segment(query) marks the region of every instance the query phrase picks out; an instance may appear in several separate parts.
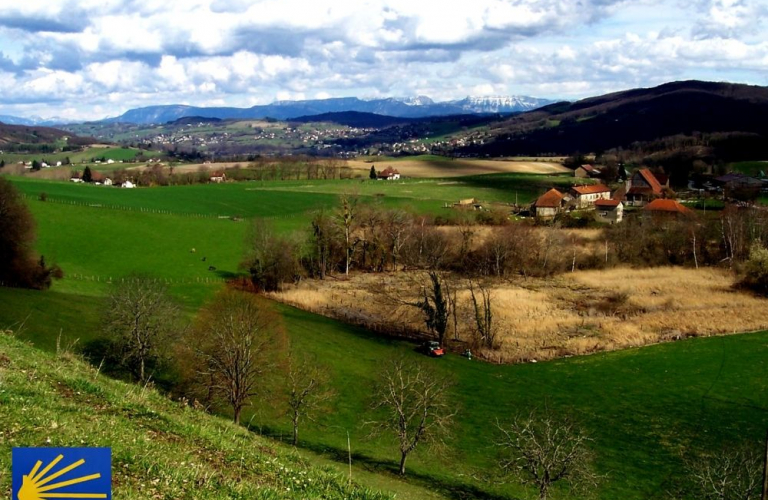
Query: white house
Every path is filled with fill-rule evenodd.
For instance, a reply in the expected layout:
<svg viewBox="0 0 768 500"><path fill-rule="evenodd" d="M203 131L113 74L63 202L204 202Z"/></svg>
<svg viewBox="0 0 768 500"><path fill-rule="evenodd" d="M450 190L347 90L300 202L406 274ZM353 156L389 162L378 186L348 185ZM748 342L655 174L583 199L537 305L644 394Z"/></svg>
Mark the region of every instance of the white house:
<svg viewBox="0 0 768 500"><path fill-rule="evenodd" d="M124 188L133 188L137 187L130 181L126 180L126 181L122 183L121 187Z"/></svg>
<svg viewBox="0 0 768 500"><path fill-rule="evenodd" d="M113 182L111 178L106 177L103 182L103 185L108 186L112 186L113 184Z"/></svg>
<svg viewBox="0 0 768 500"><path fill-rule="evenodd" d="M399 171L391 167L387 167L387 168L377 174L378 179L395 180L400 180L400 175Z"/></svg>

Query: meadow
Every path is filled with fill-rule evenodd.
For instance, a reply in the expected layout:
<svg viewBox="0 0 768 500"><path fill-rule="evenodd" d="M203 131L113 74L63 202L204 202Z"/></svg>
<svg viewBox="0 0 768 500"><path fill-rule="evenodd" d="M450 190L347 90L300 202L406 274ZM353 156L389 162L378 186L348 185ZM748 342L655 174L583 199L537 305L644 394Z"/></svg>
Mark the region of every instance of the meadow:
<svg viewBox="0 0 768 500"><path fill-rule="evenodd" d="M139 155L150 157L158 156L160 153L156 151L139 150L134 148L105 146L90 146L81 151L66 151L55 153L46 154L38 153L34 154L16 153L6 153L0 154L0 160L4 160L8 164L20 161L30 162L36 160L41 162L46 161L49 165L54 164L58 161L64 162L68 157L73 167L78 164L87 163L93 165L92 159L111 159L116 162L125 161L132 161ZM119 163L107 165L98 165L103 169L108 168L112 170L121 166Z"/></svg>
<svg viewBox="0 0 768 500"><path fill-rule="evenodd" d="M397 498L425 498L417 493L408 494L410 484L435 492L433 498L520 499L531 493L496 473L495 421L545 406L557 413L574 415L591 435L598 471L605 476L595 496L606 499L665 498L684 476L683 463L686 456L702 457L735 443L761 439L768 424L766 364L768 359L768 332L687 340L646 347L545 362L514 365L493 365L450 355L434 361L414 352L414 344L375 335L371 332L285 305L276 304L293 347L312 354L329 369L337 395L331 411L302 430L303 447L328 459L345 461L348 430L351 438L354 462L376 485L399 484L405 492ZM22 330L18 335L51 352L59 345L82 345L96 337L110 283L131 272L145 272L167 282L173 294L182 301L190 318L237 270L250 222L230 220L229 215L269 216L283 229L304 227L312 210L332 207L345 185L373 186L363 194L372 200L441 210L443 189L456 185L426 184L411 198L375 195L374 189L401 190L410 183L334 181L193 186L124 190L22 179L12 179L25 194L38 225L38 251L63 267L66 277L46 293L0 288L0 329ZM370 386L382 361L398 354L430 363L455 385L448 395L459 411L449 440L451 452L417 451L410 463L407 483L394 479L395 449L389 441L368 439L368 429L361 425L370 401ZM254 431L280 439L288 435L289 423L266 402L257 402L244 419ZM567 178L538 177L526 183L509 173L505 177L478 178L466 185L498 190L498 199L510 199L509 187ZM580 274L581 286L604 287L599 276ZM323 186L323 192L299 192L307 184ZM38 201L41 190L57 201ZM554 495L566 499L569 493L558 489Z"/></svg>
<svg viewBox="0 0 768 500"><path fill-rule="evenodd" d="M768 329L767 300L733 288L734 275L724 270L707 268L701 270L672 267L641 269L619 267L607 270L576 271L551 278L514 278L493 282L491 286L500 348L473 350L476 355L498 362L510 363L525 360L543 360L651 344L688 336L703 336ZM341 319L349 318L376 331L423 331L424 315L420 310L392 299L415 303L419 301L420 288L426 279L420 271L395 273L359 273L346 280L307 280L272 294L276 299L303 309ZM473 314L468 282L456 275L452 282L457 291L458 328L449 327L447 337L461 339L453 347L459 350L474 336Z"/></svg>

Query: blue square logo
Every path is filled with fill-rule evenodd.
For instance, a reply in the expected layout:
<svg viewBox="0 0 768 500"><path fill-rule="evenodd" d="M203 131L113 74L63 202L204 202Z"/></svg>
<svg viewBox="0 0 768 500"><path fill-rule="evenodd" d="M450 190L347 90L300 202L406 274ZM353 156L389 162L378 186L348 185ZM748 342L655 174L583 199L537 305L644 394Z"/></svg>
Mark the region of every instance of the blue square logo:
<svg viewBox="0 0 768 500"><path fill-rule="evenodd" d="M79 499L104 499L111 500L111 448L12 448L12 500L43 500L60 498Z"/></svg>

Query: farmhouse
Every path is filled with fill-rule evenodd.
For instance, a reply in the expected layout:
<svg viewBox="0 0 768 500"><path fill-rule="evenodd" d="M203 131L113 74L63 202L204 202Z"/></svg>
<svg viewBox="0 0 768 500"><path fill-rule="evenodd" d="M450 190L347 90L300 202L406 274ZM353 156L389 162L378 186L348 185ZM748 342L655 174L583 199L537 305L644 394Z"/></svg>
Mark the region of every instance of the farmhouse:
<svg viewBox="0 0 768 500"><path fill-rule="evenodd" d="M217 171L212 174L210 178L210 182L219 183L226 181L226 176L225 172L221 171Z"/></svg>
<svg viewBox="0 0 768 500"><path fill-rule="evenodd" d="M621 222L623 218L623 204L620 200L614 199L598 199L594 204L596 211L596 218L598 221L612 224Z"/></svg>
<svg viewBox="0 0 768 500"><path fill-rule="evenodd" d="M387 168L377 173L377 178L379 179L392 180L396 180L400 179L400 175L399 171L391 167L387 167Z"/></svg>
<svg viewBox="0 0 768 500"><path fill-rule="evenodd" d="M551 218L556 216L563 208L565 201L565 195L556 189L553 188L548 191L537 199L534 203L532 207L535 211L536 216L542 218Z"/></svg>
<svg viewBox="0 0 768 500"><path fill-rule="evenodd" d="M135 184L130 181L126 180L121 185L122 188L134 188L136 187Z"/></svg>
<svg viewBox="0 0 768 500"><path fill-rule="evenodd" d="M644 206L644 213L656 216L671 216L690 215L694 212L677 201L672 199L656 199Z"/></svg>
<svg viewBox="0 0 768 500"><path fill-rule="evenodd" d="M627 203L633 206L642 206L648 203L652 200L661 196L662 192L664 186L650 170L646 168L642 168L633 174L628 183L628 188L626 197ZM667 178L664 182L668 183Z"/></svg>
<svg viewBox="0 0 768 500"><path fill-rule="evenodd" d="M578 178L591 178L596 177L600 175L600 170L588 164L584 164L575 169L574 176Z"/></svg>
<svg viewBox="0 0 768 500"><path fill-rule="evenodd" d="M571 188L571 194L575 201L575 206L580 209L593 207L595 202L601 199L605 200L610 199L610 188L601 184L596 185L582 186L575 186Z"/></svg>

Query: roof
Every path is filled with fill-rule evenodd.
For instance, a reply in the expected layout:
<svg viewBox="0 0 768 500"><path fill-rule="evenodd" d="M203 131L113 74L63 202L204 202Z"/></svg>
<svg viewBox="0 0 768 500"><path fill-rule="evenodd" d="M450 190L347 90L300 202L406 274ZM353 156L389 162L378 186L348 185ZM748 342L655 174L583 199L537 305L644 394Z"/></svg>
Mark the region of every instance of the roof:
<svg viewBox="0 0 768 500"><path fill-rule="evenodd" d="M612 199L604 200L606 199L599 199L601 200L596 200L594 204L596 207L613 208L618 207L618 206L621 202L620 200Z"/></svg>
<svg viewBox="0 0 768 500"><path fill-rule="evenodd" d="M383 170L378 173L380 176L387 176L397 174L399 175L399 171L391 167L387 167L387 168Z"/></svg>
<svg viewBox="0 0 768 500"><path fill-rule="evenodd" d="M561 204L562 200L564 196L561 192L553 188L548 191L536 200L535 205L538 209L539 207L546 208L559 208Z"/></svg>
<svg viewBox="0 0 768 500"><path fill-rule="evenodd" d="M675 213L688 214L692 213L691 210L681 204L675 200L671 199L656 199L647 204L644 208L645 211Z"/></svg>
<svg viewBox="0 0 768 500"><path fill-rule="evenodd" d="M661 194L662 190L662 186L654 175L648 168L643 168L635 172L641 175L646 182L650 185L652 193L657 195ZM635 188L633 187L630 192Z"/></svg>
<svg viewBox="0 0 768 500"><path fill-rule="evenodd" d="M586 171L591 173L593 172L597 172L597 168L596 170L592 165L586 164L582 165L579 167L583 169Z"/></svg>
<svg viewBox="0 0 768 500"><path fill-rule="evenodd" d="M610 190L607 186L600 184L597 185L575 186L571 189L580 195L600 193L606 192L610 192Z"/></svg>

